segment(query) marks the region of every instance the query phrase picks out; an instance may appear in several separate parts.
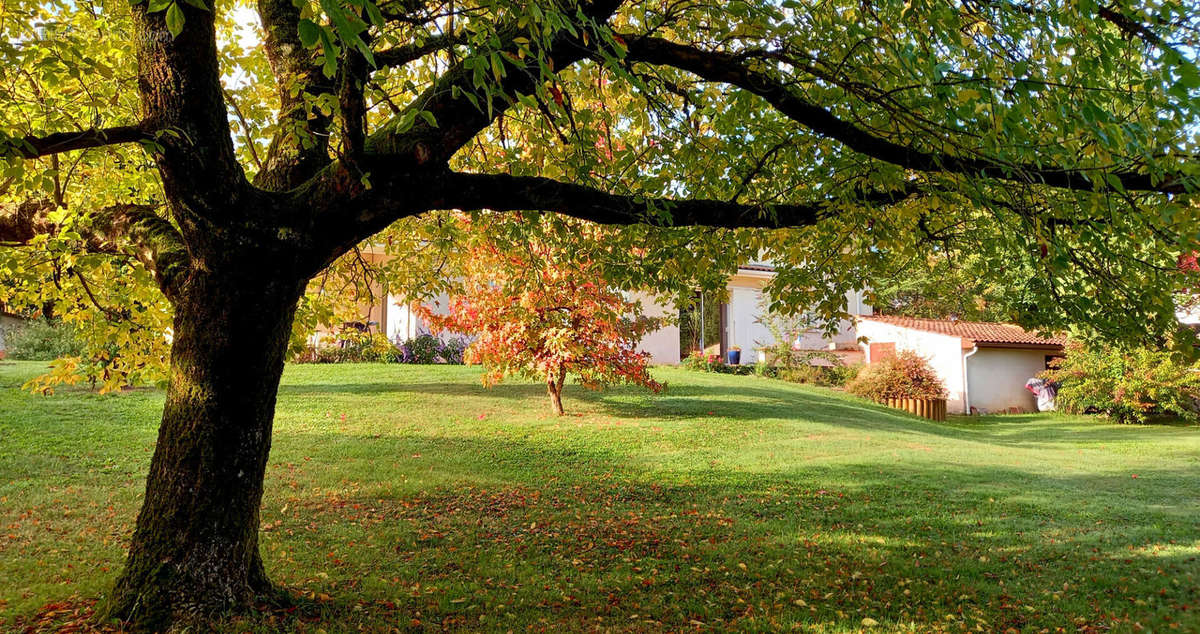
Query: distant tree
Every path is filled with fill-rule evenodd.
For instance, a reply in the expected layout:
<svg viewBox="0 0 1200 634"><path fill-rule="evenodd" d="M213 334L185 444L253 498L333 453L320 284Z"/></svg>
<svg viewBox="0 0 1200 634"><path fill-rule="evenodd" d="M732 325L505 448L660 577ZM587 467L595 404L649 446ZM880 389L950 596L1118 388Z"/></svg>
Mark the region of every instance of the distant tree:
<svg viewBox="0 0 1200 634"><path fill-rule="evenodd" d="M605 280L597 263L572 246L539 240L506 251L501 243L486 238L493 232L480 226L474 234L476 242L462 252L459 287L448 301L448 313L440 314L429 304L417 309L436 330L469 334L476 337L466 351L465 361L485 365L484 382L491 385L512 374L545 381L554 413L563 415L562 393L567 377L574 374L585 387L596 389L609 384L623 383L644 386L656 392L664 387L648 375L648 353L637 351L638 342L648 333L659 328L663 321L643 315L640 303L631 300Z"/></svg>
<svg viewBox="0 0 1200 634"><path fill-rule="evenodd" d="M941 319L953 317L973 321L1006 322L1019 320L1025 302L1031 295L1032 269L1020 262L1013 262L1005 276L984 275L979 269L984 265L983 258L973 255L931 251L928 255L889 274L880 274L873 278L868 299L878 313L911 317Z"/></svg>

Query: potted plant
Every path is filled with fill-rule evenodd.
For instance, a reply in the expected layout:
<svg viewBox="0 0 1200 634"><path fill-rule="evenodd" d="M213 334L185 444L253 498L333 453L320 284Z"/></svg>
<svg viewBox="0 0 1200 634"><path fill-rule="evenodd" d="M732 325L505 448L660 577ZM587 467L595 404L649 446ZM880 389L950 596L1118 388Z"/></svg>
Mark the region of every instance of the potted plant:
<svg viewBox="0 0 1200 634"><path fill-rule="evenodd" d="M740 364L740 360L741 348L738 346L731 346L727 352L727 362L731 365L736 365Z"/></svg>

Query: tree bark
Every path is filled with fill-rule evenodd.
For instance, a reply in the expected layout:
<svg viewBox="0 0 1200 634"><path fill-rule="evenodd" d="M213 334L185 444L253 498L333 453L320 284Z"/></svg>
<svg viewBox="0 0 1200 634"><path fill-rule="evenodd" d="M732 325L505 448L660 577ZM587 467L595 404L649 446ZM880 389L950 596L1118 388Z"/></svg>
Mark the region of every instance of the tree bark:
<svg viewBox="0 0 1200 634"><path fill-rule="evenodd" d="M562 391L565 380L565 373L561 373L557 376L547 375L547 381L548 391L551 401L552 408L555 414L560 416L564 414L564 410L562 402Z"/></svg>
<svg viewBox="0 0 1200 634"><path fill-rule="evenodd" d="M143 503L124 570L99 613L104 617L130 621L136 629L158 630L179 622L202 622L207 617L248 606L253 599L272 591L258 551L259 511L277 393L296 304L304 284L283 282L259 268L240 267L241 273L192 272L176 304L170 383Z"/></svg>

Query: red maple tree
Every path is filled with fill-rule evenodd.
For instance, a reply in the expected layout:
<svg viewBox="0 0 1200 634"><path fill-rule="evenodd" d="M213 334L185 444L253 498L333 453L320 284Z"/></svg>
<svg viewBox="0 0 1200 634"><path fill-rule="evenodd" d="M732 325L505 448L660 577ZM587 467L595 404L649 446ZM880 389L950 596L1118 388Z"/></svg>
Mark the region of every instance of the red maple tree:
<svg viewBox="0 0 1200 634"><path fill-rule="evenodd" d="M555 414L563 414L562 391L568 375L576 376L581 384L593 390L612 384L640 385L659 393L664 386L650 377L647 366L650 354L636 350L644 335L662 326L662 320L644 315L639 302L632 301L605 281L596 262L568 247L535 240L516 249L482 238L465 250L458 290L450 297L445 314L438 314L432 306L422 306L418 310L435 331L449 331L476 336L463 357L469 363L481 363L485 369L483 380L489 386L512 374L545 381Z"/></svg>

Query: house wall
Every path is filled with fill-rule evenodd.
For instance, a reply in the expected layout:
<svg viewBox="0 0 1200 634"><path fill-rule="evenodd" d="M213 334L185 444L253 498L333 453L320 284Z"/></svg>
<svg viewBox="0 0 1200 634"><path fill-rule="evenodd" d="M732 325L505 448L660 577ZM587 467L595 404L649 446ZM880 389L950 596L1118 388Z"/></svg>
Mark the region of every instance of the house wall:
<svg viewBox="0 0 1200 634"><path fill-rule="evenodd" d="M769 329L763 322L763 289L774 276L774 272L742 271L730 279L728 286L729 294L726 319L726 346L740 346L742 363L754 363L757 358L757 349L776 343ZM841 320L833 337L828 339L820 330L812 330L801 335L794 344L800 349L828 349L831 343L839 347L856 346L858 337L853 320ZM846 292L846 304L848 312L857 315L873 315L873 309L866 303L863 292Z"/></svg>
<svg viewBox="0 0 1200 634"><path fill-rule="evenodd" d="M763 288L774 274L768 272L744 271L732 277L727 286L729 294L725 324L725 342L728 350L735 346L741 348L741 363L754 363L757 357L756 349L774 342L769 329L762 322Z"/></svg>
<svg viewBox="0 0 1200 634"><path fill-rule="evenodd" d="M1027 411L1036 411L1036 399L1033 394L1024 388L1026 381L1045 369L1046 350L991 348L981 348L967 360L967 368L970 406L983 413L998 413L1014 407Z"/></svg>
<svg viewBox="0 0 1200 634"><path fill-rule="evenodd" d="M858 336L867 338L863 348L867 351L867 363L877 360L870 357L870 343L895 343L896 352L907 350L915 352L929 360L931 366L947 390L947 411L958 413L964 413L964 390L963 357L970 349L964 350L961 338L900 327L868 320L859 320L856 327ZM969 363L975 361L973 356Z"/></svg>
<svg viewBox="0 0 1200 634"><path fill-rule="evenodd" d="M831 342L841 349L852 346L857 347L858 334L853 320L841 320L838 324L838 329L832 339L826 338L820 330L811 330L803 334L798 341L798 347L802 349L820 349L827 348ZM846 296L847 311L852 315L873 315L873 308L865 301L865 293L861 291L847 291Z"/></svg>
<svg viewBox="0 0 1200 634"><path fill-rule="evenodd" d="M639 342L638 351L650 353L650 364L677 364L681 361L680 336L680 331L677 323L671 323L648 334ZM678 317L678 310L672 302L658 300L652 295L642 292L633 292L629 294L629 299L640 303L644 314L648 317L664 317L674 320Z"/></svg>
<svg viewBox="0 0 1200 634"><path fill-rule="evenodd" d="M432 334L432 330L427 321L418 315L404 296L391 294L387 296L386 318L384 328L380 330L393 342L400 343L423 335ZM430 300L424 301L426 305L431 306L434 314L446 314L449 298L448 294L442 293ZM444 332L437 334L443 341L465 336L459 333Z"/></svg>
<svg viewBox="0 0 1200 634"><path fill-rule="evenodd" d="M0 315L0 360L5 356L5 336L6 332L17 329L24 325L26 320L16 317L8 315Z"/></svg>
<svg viewBox="0 0 1200 634"><path fill-rule="evenodd" d="M411 309L403 297L390 294L387 297L386 323L383 331L389 340L395 342L401 342L413 338L422 332L423 323Z"/></svg>
<svg viewBox="0 0 1200 634"><path fill-rule="evenodd" d="M774 272L743 269L730 278L727 287L729 293L725 329L725 344L742 348L742 363L754 363L757 357L756 348L775 343L770 331L761 321L763 288L774 276ZM430 332L428 324L413 312L402 296L387 294L377 285L373 285L374 301L360 305L360 315L370 322L371 331L385 334L392 341L400 342ZM639 345L638 350L650 353L652 364L676 364L680 362L679 326L673 323L647 335ZM853 321L843 320L833 339L826 339L817 331L804 335L798 342L802 348L828 348L831 341L843 347L855 344L857 336ZM678 309L670 302L660 303L649 293L633 292L628 297L641 302L645 315L670 317L674 321L678 316ZM853 314L872 314L861 293L849 292L847 296L847 310ZM391 258L377 249L369 248L363 251L363 258L370 263L379 263ZM331 334L322 329L311 338L315 345ZM444 308L448 298L443 294L434 300L434 305ZM443 337L459 336L452 333L443 333Z"/></svg>

